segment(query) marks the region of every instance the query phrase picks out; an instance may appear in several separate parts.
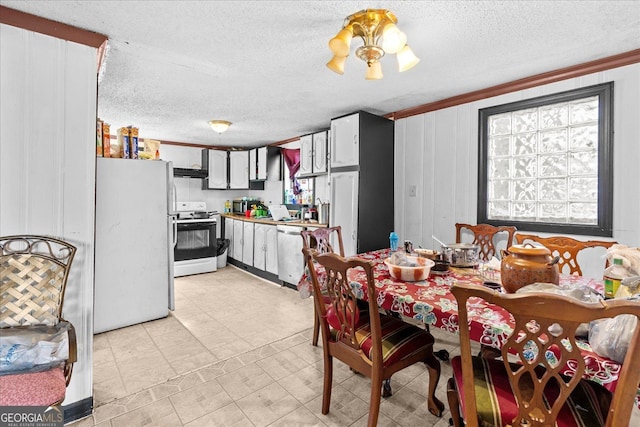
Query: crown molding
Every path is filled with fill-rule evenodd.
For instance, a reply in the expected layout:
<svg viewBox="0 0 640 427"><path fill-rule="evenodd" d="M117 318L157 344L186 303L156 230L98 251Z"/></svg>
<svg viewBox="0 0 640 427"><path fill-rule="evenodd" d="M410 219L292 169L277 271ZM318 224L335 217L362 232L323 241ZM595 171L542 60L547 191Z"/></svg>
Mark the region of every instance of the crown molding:
<svg viewBox="0 0 640 427"><path fill-rule="evenodd" d="M395 120L472 102L505 94L535 87L606 70L620 67L640 62L640 48L628 52L548 72L543 73L506 83L471 92L387 114L384 116Z"/></svg>

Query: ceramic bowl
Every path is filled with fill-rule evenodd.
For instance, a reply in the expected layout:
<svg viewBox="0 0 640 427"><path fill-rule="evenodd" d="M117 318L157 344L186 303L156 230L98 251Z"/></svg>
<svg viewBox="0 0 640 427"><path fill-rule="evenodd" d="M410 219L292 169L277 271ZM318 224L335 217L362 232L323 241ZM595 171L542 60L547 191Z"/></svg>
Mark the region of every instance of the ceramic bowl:
<svg viewBox="0 0 640 427"><path fill-rule="evenodd" d="M434 261L427 258L408 256L406 258L409 263L417 266L403 266L395 265L390 263L390 258L385 259L385 263L389 270L390 276L396 280L409 281L419 281L426 280L429 275L431 269L434 265Z"/></svg>

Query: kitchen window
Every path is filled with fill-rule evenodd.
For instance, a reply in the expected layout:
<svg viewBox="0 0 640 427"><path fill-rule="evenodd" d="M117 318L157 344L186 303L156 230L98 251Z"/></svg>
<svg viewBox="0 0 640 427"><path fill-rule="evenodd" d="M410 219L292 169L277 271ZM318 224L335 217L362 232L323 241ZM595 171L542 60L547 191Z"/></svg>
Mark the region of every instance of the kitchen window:
<svg viewBox="0 0 640 427"><path fill-rule="evenodd" d="M515 225L520 230L601 236L612 236L613 146L613 82L612 82L479 110L479 173L478 222L496 225Z"/></svg>

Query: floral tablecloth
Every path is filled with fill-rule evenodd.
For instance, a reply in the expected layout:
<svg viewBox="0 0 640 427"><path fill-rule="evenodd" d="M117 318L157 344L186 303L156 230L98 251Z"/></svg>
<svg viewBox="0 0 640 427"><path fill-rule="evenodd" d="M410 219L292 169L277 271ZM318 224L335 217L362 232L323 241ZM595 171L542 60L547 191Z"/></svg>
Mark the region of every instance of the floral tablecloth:
<svg viewBox="0 0 640 427"><path fill-rule="evenodd" d="M462 282L482 284L483 280L473 269L453 269L446 275L431 275L426 281L416 282L397 281L391 277L384 260L390 256L390 249L385 249L357 255L358 257L372 261L374 265L374 277L377 290L377 305L388 311L394 312L423 323L432 328L437 327L456 334L459 330L457 303L449 288L456 282ZM507 311L501 308L478 299L469 312L469 319L471 324L470 335L473 340L491 347L500 348L512 330L513 320ZM614 391L621 368L621 364L595 354L586 340L582 340L578 342L587 366L584 377L601 384L607 389ZM351 286L356 296L362 300L367 300L366 283L366 275L363 270L351 270ZM578 276L567 276L561 275L560 285L589 286L603 293L603 284L599 281ZM311 295L311 282L306 272L297 285L301 296L305 298ZM564 372L571 376L575 370L567 364ZM636 403L640 409L640 387L636 396ZM320 276L325 273L317 269Z"/></svg>

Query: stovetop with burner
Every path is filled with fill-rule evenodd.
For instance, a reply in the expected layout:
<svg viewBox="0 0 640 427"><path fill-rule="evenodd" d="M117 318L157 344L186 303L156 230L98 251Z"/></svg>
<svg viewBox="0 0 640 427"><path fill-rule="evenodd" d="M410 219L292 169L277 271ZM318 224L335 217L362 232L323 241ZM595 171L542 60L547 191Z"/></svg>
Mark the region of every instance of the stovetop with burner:
<svg viewBox="0 0 640 427"><path fill-rule="evenodd" d="M216 220L215 216L218 215L218 211L206 211L206 202L177 202L177 214L178 222L215 222Z"/></svg>

